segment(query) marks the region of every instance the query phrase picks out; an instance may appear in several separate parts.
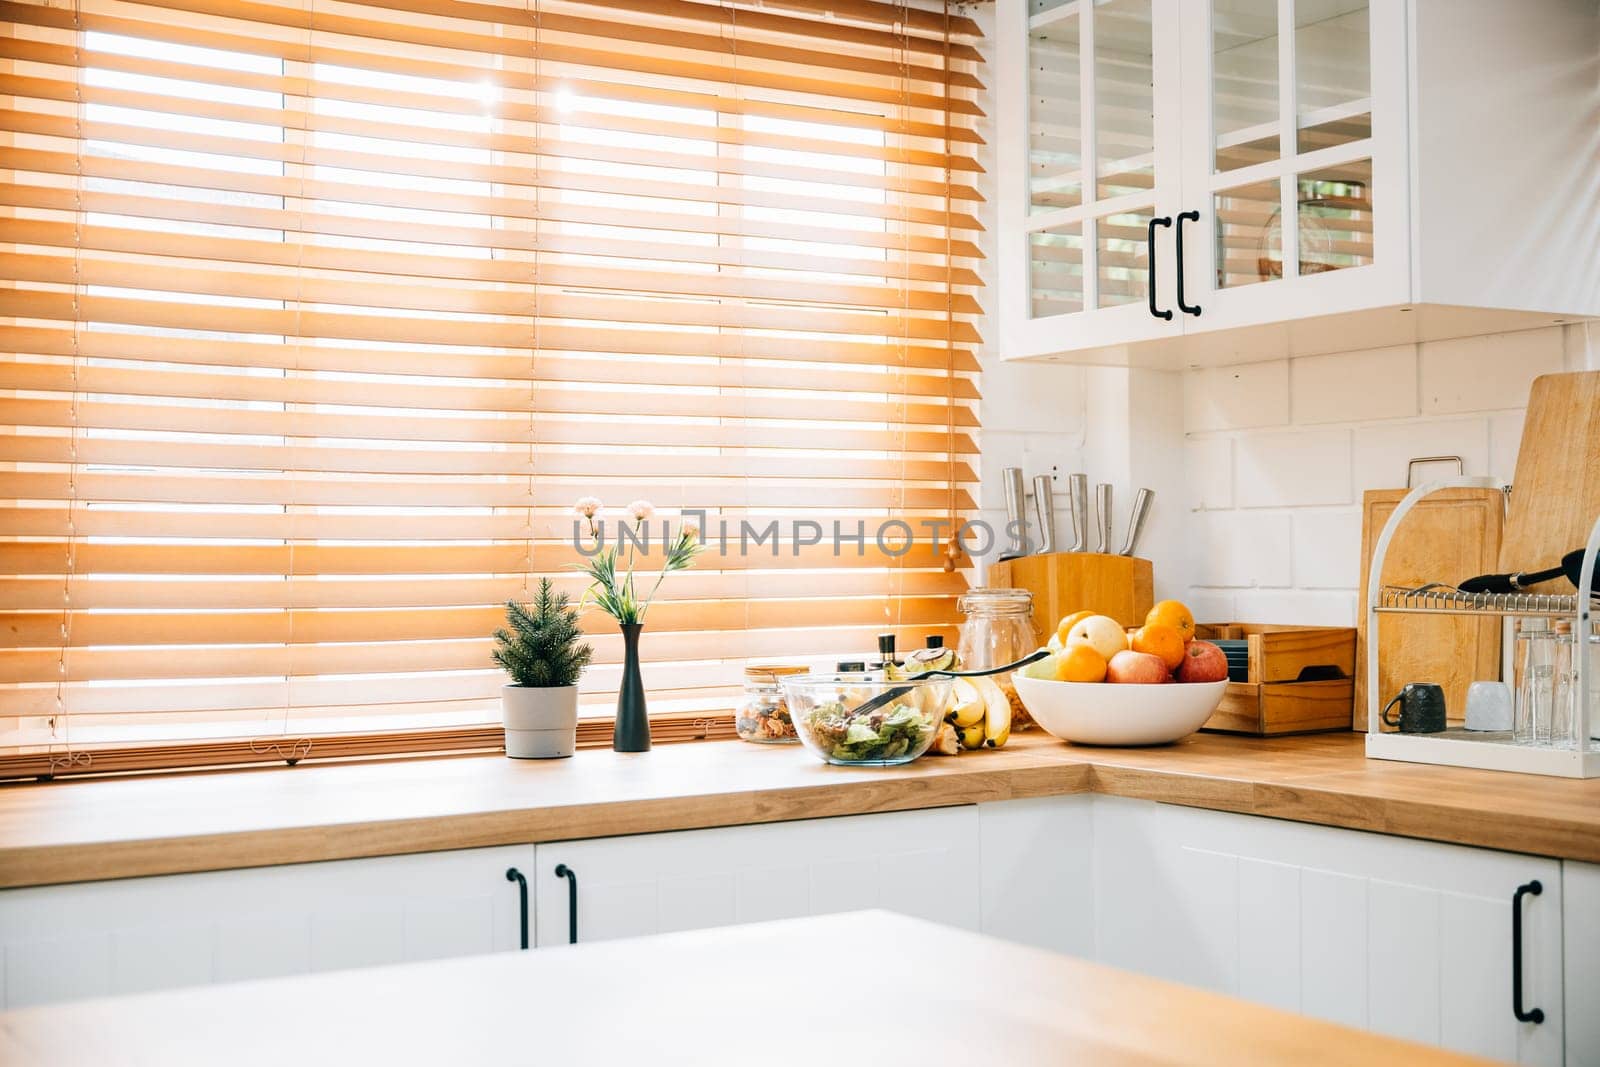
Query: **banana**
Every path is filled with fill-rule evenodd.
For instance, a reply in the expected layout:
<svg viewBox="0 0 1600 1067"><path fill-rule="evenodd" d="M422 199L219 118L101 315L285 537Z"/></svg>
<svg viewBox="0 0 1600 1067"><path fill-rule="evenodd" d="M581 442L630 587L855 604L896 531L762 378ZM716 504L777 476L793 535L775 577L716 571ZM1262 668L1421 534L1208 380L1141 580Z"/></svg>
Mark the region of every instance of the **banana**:
<svg viewBox="0 0 1600 1067"><path fill-rule="evenodd" d="M954 707L949 716L950 720L957 728L964 729L982 722L986 708L986 704L982 696L970 680L958 678L953 680L952 693Z"/></svg>
<svg viewBox="0 0 1600 1067"><path fill-rule="evenodd" d="M985 704L985 743L990 747L998 748L1005 744L1010 735L1012 715L1011 705L1003 690L988 676L970 679L983 696Z"/></svg>
<svg viewBox="0 0 1600 1067"><path fill-rule="evenodd" d="M985 736L984 724L981 720L969 726L958 729L961 744L964 749L975 750L983 747Z"/></svg>

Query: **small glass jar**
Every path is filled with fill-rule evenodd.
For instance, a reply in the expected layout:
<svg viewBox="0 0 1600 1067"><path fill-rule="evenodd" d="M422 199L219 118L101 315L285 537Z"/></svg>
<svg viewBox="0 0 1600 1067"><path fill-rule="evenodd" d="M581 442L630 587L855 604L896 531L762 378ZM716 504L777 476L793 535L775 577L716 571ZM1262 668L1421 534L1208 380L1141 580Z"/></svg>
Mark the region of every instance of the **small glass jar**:
<svg viewBox="0 0 1600 1067"><path fill-rule="evenodd" d="M810 667L798 664L762 664L745 667L743 692L735 713L736 732L742 740L759 743L797 743L798 739L781 685L780 678L809 673Z"/></svg>
<svg viewBox="0 0 1600 1067"><path fill-rule="evenodd" d="M1023 589L1001 588L980 588L970 590L958 599L957 606L965 617L960 628L958 654L962 670L980 670L1017 661L1035 651L1042 643L1033 618L1031 593ZM1031 720L1016 693L1011 673L993 677L1012 705L1013 729L1024 728Z"/></svg>

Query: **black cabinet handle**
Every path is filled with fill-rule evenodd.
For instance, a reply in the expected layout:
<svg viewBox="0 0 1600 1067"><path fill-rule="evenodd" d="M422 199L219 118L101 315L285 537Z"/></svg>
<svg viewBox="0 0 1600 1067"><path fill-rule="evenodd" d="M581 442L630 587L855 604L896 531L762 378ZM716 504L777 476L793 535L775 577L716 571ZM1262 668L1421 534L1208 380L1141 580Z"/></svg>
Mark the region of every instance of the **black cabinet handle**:
<svg viewBox="0 0 1600 1067"><path fill-rule="evenodd" d="M578 884L575 872L565 864L558 864L553 872L559 878L563 877L568 880L569 910L569 944L576 944L578 940Z"/></svg>
<svg viewBox="0 0 1600 1067"><path fill-rule="evenodd" d="M529 947L529 923L528 892L527 879L517 868L513 867L507 869L505 877L509 881L515 881L519 884L520 906L520 948L526 951Z"/></svg>
<svg viewBox="0 0 1600 1067"><path fill-rule="evenodd" d="M1185 313L1197 316L1201 315L1201 307L1197 305L1189 305L1184 302L1184 281L1183 222L1188 221L1198 222L1200 217L1199 212L1191 210L1179 213L1176 217L1175 234L1175 251L1177 263L1177 276L1176 295L1179 309Z"/></svg>
<svg viewBox="0 0 1600 1067"><path fill-rule="evenodd" d="M1172 320L1173 314L1171 309L1161 310L1157 307L1156 260L1155 230L1159 226L1169 226L1173 223L1170 217L1151 217L1147 227L1147 293L1149 310L1152 316L1165 320Z"/></svg>
<svg viewBox="0 0 1600 1067"><path fill-rule="evenodd" d="M1512 976L1513 1008L1516 1019L1521 1022L1543 1023L1545 1017L1542 1009L1536 1007L1527 1011L1523 1011L1522 940L1522 902L1524 895L1539 896L1542 892L1542 885L1537 879L1516 888L1514 893L1512 912Z"/></svg>

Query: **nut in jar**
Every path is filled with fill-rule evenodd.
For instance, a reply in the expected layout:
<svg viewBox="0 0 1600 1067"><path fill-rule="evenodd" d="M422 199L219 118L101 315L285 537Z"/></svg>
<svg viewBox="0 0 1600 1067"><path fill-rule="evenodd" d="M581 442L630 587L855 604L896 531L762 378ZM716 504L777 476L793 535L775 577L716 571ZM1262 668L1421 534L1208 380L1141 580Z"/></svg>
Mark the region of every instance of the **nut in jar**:
<svg viewBox="0 0 1600 1067"><path fill-rule="evenodd" d="M779 680L783 677L810 673L810 667L800 664L753 664L746 667L743 692L735 713L736 732L741 739L758 743L788 743L799 741Z"/></svg>

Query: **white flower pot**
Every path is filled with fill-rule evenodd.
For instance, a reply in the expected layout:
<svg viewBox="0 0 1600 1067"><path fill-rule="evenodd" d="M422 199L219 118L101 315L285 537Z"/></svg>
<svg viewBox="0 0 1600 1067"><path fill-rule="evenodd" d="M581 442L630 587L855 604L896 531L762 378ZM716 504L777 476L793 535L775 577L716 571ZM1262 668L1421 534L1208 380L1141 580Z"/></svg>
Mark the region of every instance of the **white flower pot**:
<svg viewBox="0 0 1600 1067"><path fill-rule="evenodd" d="M572 756L575 750L577 715L577 686L539 688L506 685L501 688L506 755L513 758L556 758Z"/></svg>

